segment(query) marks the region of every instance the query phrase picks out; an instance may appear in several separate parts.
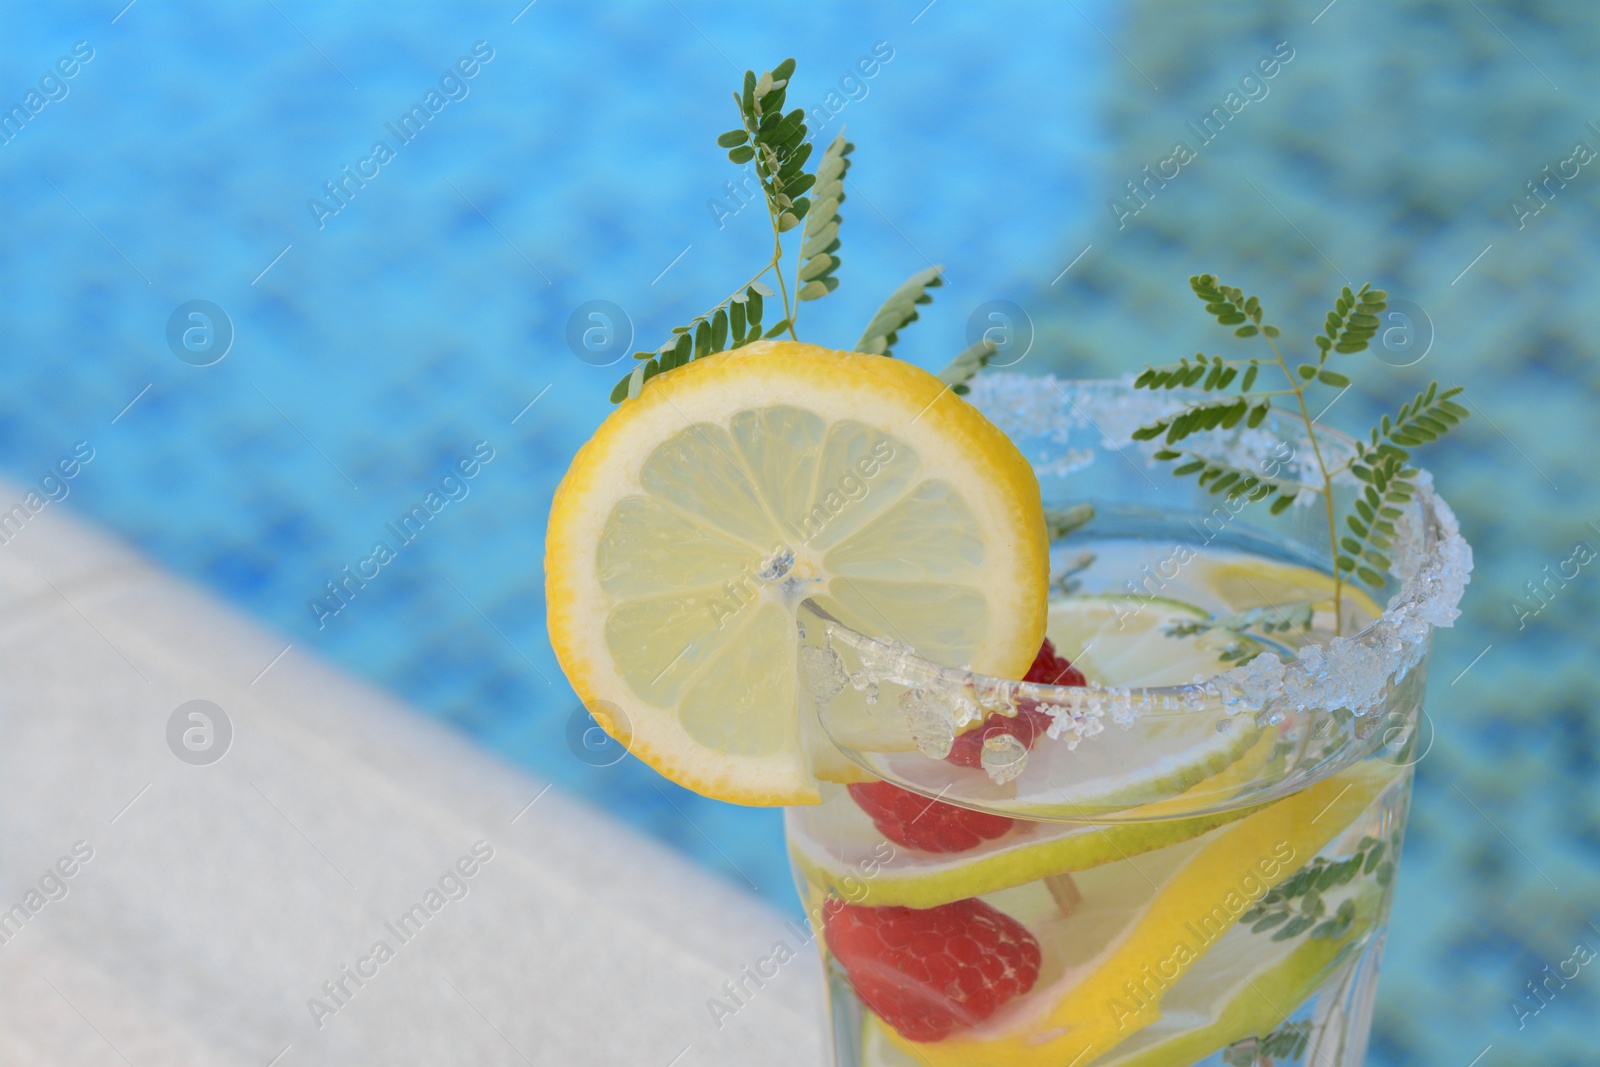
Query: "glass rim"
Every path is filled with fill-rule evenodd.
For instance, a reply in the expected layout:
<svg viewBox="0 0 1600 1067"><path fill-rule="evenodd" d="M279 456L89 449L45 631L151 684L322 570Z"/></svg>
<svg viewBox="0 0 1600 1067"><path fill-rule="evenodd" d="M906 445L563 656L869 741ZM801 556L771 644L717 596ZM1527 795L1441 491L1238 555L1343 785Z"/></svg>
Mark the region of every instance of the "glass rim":
<svg viewBox="0 0 1600 1067"><path fill-rule="evenodd" d="M1140 719L1190 716L1218 699L1229 713L1259 711L1284 699L1301 709L1347 707L1358 716L1381 707L1386 689L1424 658L1433 629L1452 625L1472 567L1472 556L1452 509L1434 489L1430 472L1419 468L1416 496L1404 510L1393 550L1391 575L1400 585L1381 612L1356 633L1302 648L1287 662L1269 650L1249 662L1199 681L1165 686L1065 686L1005 679L928 660L900 643L856 630L807 597L798 609L817 618L868 662L892 663L907 676L894 681L995 693L1079 711L1088 703L1106 701L1113 711ZM1001 387L1024 381L1036 395L1041 382L1076 409L1062 386L1120 388L1132 396L1132 378L1070 379L1009 373L990 373L976 379L969 399L997 424L982 402ZM1316 422L1317 433L1349 450L1358 442L1343 432ZM1105 437L1108 448L1153 451L1160 445ZM1154 394L1159 399L1181 401L1201 394L1179 389ZM1351 682L1339 665L1346 659L1361 681Z"/></svg>

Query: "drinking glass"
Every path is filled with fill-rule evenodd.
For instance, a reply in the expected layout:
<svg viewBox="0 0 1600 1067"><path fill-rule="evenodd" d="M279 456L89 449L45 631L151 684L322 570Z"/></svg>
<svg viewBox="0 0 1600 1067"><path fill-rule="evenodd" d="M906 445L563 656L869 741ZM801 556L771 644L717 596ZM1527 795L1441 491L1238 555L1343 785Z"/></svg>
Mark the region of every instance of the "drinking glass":
<svg viewBox="0 0 1600 1067"><path fill-rule="evenodd" d="M1035 1064L1044 1067L1312 1064L1353 1067L1362 1063L1415 764L1432 740L1421 710L1433 628L1451 623L1472 563L1454 517L1426 476L1400 519L1385 587L1364 591L1347 582L1333 596L1326 507L1314 492L1280 516L1169 474L1130 433L1190 398L1134 390L1126 383L985 374L969 397L1022 448L1038 474L1053 527L1051 640L1090 676L1081 686L991 678L923 658L894 635L847 627L826 600L806 600L799 610L800 711L827 783L821 805L787 810L786 832L797 883L822 951L834 1061L839 1067ZM1303 421L1277 412L1260 426L1203 434L1184 443L1201 454L1270 477L1321 484ZM1335 468L1351 459L1353 441L1318 426L1323 460ZM1347 476L1335 482L1335 508L1347 508L1359 484ZM876 819L891 800L901 813L887 830Z"/></svg>

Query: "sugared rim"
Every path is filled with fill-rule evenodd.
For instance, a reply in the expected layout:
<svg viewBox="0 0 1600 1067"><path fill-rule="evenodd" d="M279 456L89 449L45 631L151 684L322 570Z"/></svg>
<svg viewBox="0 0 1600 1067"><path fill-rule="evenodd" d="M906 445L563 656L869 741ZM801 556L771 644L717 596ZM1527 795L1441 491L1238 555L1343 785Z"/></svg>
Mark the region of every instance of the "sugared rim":
<svg viewBox="0 0 1600 1067"><path fill-rule="evenodd" d="M1287 663L1272 651L1201 682L1159 687L1055 686L997 678L933 663L903 646L850 629L809 600L800 609L826 625L831 636L852 648L875 679L1014 700L1023 698L1060 707L1072 718L1109 716L1118 723L1151 716L1183 716L1221 706L1227 713L1345 708L1360 716L1381 708L1387 689L1423 660L1433 628L1452 626L1472 568L1472 553L1448 504L1436 493L1425 469L1417 478L1418 492L1397 523L1391 573L1400 583L1384 611L1358 633L1303 648ZM1131 440L1131 431L1192 398L1181 390L1156 394L1131 389L1132 378L1072 380L991 372L978 378L969 399L1012 437L1050 434L1064 446L1066 435L1052 433L1066 406L1102 434L1109 447L1152 452L1157 446ZM1090 404L1093 393L1116 394L1118 409L1097 421L1084 416L1079 404ZM1349 451L1356 442L1338 431L1318 424L1318 439ZM1067 454L1063 461L1081 466L1093 460ZM1248 451L1253 443L1234 444Z"/></svg>

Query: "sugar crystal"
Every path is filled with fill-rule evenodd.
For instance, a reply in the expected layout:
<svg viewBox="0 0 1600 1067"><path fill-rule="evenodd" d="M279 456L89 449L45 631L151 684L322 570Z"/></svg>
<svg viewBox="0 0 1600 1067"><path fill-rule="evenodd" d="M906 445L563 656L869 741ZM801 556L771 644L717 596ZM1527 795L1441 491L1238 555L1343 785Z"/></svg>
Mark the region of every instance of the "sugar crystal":
<svg viewBox="0 0 1600 1067"><path fill-rule="evenodd" d="M1004 784L1018 778L1025 769L1028 757L1028 749L1018 738L1009 733L997 732L984 739L980 756L980 764L995 784Z"/></svg>

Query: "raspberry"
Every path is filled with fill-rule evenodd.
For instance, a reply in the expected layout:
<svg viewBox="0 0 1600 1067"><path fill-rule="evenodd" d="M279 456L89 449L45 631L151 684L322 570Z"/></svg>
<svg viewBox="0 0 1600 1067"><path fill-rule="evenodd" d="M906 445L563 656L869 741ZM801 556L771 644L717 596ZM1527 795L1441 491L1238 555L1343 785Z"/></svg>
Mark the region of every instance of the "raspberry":
<svg viewBox="0 0 1600 1067"><path fill-rule="evenodd" d="M855 802L872 820L877 830L894 843L906 847L941 853L962 852L976 847L984 841L1000 837L1010 829L1013 819L974 811L927 798L884 781L848 785L848 790Z"/></svg>
<svg viewBox="0 0 1600 1067"><path fill-rule="evenodd" d="M956 765L975 768L980 767L984 740L990 737L1008 734L1017 738L1026 749L1031 749L1038 738L1044 734L1054 720L1049 714L1036 710L1031 701L1020 701L1018 713L1013 717L994 712L978 726L956 737L946 758Z"/></svg>
<svg viewBox="0 0 1600 1067"><path fill-rule="evenodd" d="M1008 716L997 713L991 714L980 726L957 737L946 759L958 766L980 767L983 742L988 737L1006 733L1015 737L1029 750L1052 723L1052 717L1046 713L1038 711L1032 701L1021 700L1017 716ZM1058 655L1052 643L1046 638L1023 681L1051 685L1084 686L1087 679L1065 658Z"/></svg>
<svg viewBox="0 0 1600 1067"><path fill-rule="evenodd" d="M1059 655L1049 639L1045 638L1033 663L1023 680L1042 684L1080 687L1086 685L1085 676L1066 658Z"/></svg>
<svg viewBox="0 0 1600 1067"><path fill-rule="evenodd" d="M914 909L900 906L868 907L833 901L824 909L824 933L828 948L847 973L859 1000L906 1039L922 1042L941 1041L956 1027L971 1027L986 1020L1006 1002L1029 991L1037 980L1041 957L1038 940L1016 920L974 897L928 909Z"/></svg>

